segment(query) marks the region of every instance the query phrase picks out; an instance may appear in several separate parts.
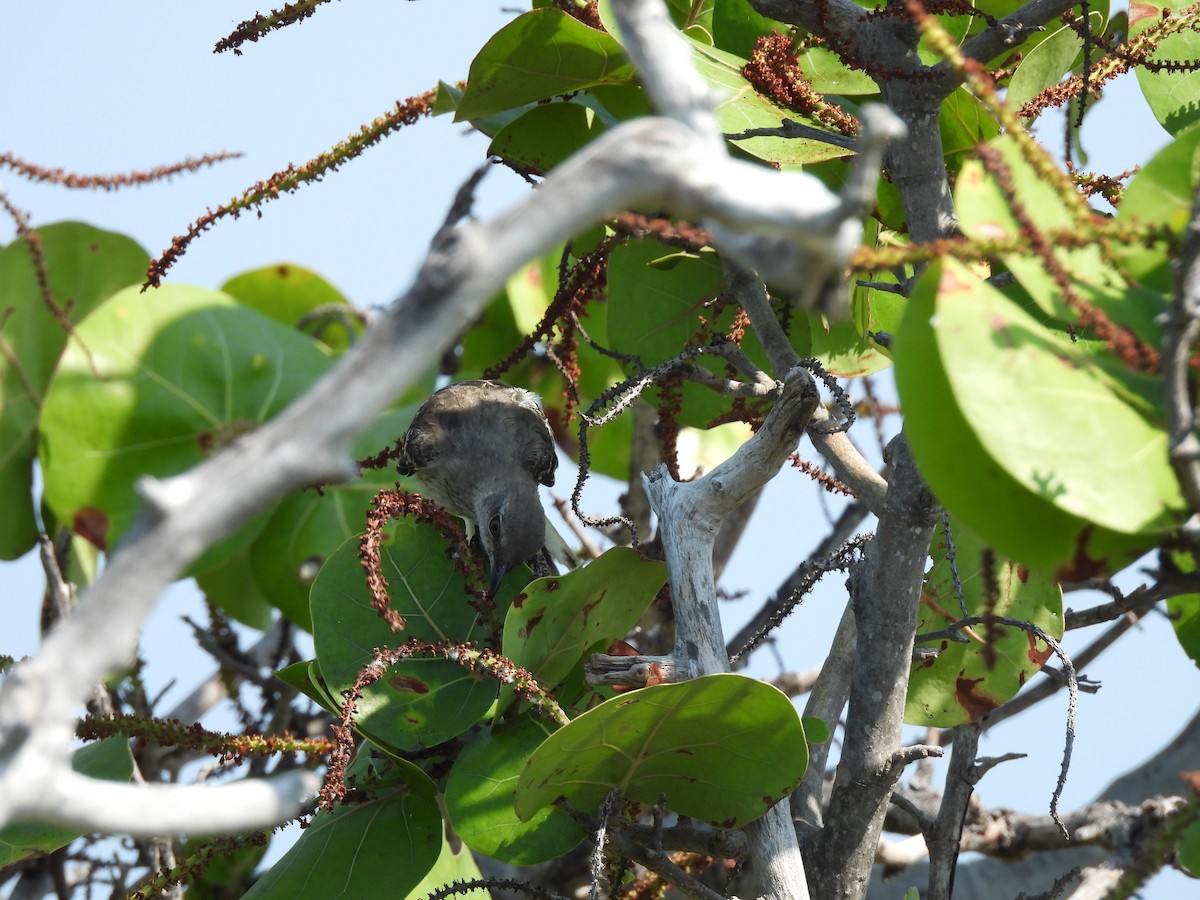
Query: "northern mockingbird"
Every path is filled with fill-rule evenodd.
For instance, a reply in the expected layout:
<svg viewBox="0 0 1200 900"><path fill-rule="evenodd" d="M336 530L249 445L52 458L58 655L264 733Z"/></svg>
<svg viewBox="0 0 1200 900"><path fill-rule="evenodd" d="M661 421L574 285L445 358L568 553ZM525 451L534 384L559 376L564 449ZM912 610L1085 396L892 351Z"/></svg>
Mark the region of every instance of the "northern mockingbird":
<svg viewBox="0 0 1200 900"><path fill-rule="evenodd" d="M402 474L418 476L428 496L452 514L465 519L469 538L477 531L491 568L491 587L493 594L510 568L534 558L546 544L549 527L539 496L538 484L553 486L557 464L552 433L535 394L494 381L472 380L452 384L435 392L419 409L403 441L397 467Z"/></svg>

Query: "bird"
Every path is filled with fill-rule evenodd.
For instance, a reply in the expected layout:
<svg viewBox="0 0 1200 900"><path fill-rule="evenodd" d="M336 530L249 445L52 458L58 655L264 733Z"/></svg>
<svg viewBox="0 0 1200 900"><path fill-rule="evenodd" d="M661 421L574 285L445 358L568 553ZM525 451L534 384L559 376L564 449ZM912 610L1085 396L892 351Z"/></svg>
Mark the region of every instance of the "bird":
<svg viewBox="0 0 1200 900"><path fill-rule="evenodd" d="M533 559L546 546L548 536L566 546L549 524L540 501L538 485L553 486L558 463L551 429L535 393L492 380L471 380L454 383L437 390L419 408L400 445L397 468L401 474L417 476L426 496L466 522L469 540L477 533L490 567L492 594L498 589L506 573L519 564Z"/></svg>

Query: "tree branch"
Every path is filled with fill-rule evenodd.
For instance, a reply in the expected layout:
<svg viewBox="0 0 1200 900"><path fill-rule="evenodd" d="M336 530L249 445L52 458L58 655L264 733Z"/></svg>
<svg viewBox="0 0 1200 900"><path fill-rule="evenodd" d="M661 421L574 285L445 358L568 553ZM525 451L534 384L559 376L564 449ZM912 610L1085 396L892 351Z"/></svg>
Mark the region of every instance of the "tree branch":
<svg viewBox="0 0 1200 900"><path fill-rule="evenodd" d="M824 826L813 842L813 890L820 897L860 897L868 882L890 794L900 771L893 764L893 754L900 745L901 726L913 645L913 625L916 621L928 549L939 511L917 471L903 435L888 446L892 475L876 535L868 548L864 564L850 579L857 643L843 751Z"/></svg>

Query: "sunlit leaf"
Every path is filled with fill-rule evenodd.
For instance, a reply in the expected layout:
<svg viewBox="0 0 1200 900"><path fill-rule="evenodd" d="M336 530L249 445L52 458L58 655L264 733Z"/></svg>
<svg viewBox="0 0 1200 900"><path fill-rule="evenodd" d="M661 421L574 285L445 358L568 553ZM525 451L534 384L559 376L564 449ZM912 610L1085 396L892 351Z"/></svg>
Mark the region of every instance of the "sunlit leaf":
<svg viewBox="0 0 1200 900"><path fill-rule="evenodd" d="M939 500L998 553L1057 579L1082 577L1119 568L1174 529L1183 503L1167 457L1167 434L1118 395L1087 353L1053 332L958 262L948 259L930 267L915 288L894 344L898 390L905 413L905 430L923 476Z"/></svg>
<svg viewBox="0 0 1200 900"><path fill-rule="evenodd" d="M534 752L517 783L515 810L524 820L563 797L578 809L595 811L610 789L617 788L626 799L652 806L664 794L669 809L729 829L754 820L797 787L807 765L807 747L801 721L788 698L771 685L729 673L705 676L686 682L648 687L613 699L589 711L553 734Z"/></svg>
<svg viewBox="0 0 1200 900"><path fill-rule="evenodd" d="M42 295L28 243L18 239L0 251L0 479L0 504L6 512L0 519L0 559L15 559L33 546L38 532L34 511L33 484L39 410L54 368L68 341L67 327L51 310ZM35 229L52 297L68 325L75 325L111 294L144 278L148 254L130 238L79 223L62 223Z"/></svg>

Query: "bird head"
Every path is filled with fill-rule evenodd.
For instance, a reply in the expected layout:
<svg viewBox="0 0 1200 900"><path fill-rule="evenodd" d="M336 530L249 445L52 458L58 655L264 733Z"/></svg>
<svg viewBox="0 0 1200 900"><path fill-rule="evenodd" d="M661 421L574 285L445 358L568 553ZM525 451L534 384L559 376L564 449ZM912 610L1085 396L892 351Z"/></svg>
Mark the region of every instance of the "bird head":
<svg viewBox="0 0 1200 900"><path fill-rule="evenodd" d="M545 543L545 514L538 497L535 485L531 482L517 489L513 486L485 494L476 510L476 520L483 546L491 567L491 589L493 593L498 589L505 574L513 567L534 557Z"/></svg>

